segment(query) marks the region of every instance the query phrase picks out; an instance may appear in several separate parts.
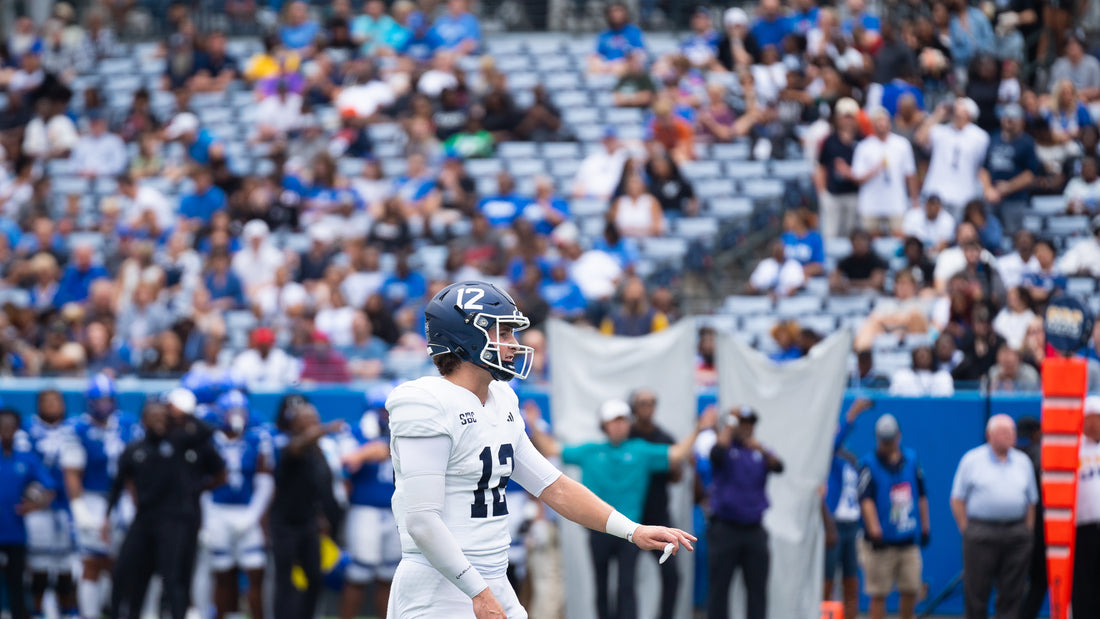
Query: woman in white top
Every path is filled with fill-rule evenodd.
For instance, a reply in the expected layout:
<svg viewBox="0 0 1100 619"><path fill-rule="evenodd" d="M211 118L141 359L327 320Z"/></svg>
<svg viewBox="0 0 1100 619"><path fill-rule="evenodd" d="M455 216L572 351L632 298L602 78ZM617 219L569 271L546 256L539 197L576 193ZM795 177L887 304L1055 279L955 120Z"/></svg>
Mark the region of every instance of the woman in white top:
<svg viewBox="0 0 1100 619"><path fill-rule="evenodd" d="M632 237L649 237L661 235L665 229L665 220L664 215L656 198L647 192L645 182L639 174L633 172L628 178L625 185L625 195L621 196L613 201L608 217L616 224L623 236Z"/></svg>
<svg viewBox="0 0 1100 619"><path fill-rule="evenodd" d="M993 327L996 333L1005 339L1005 340L1014 351L1022 349L1028 326L1036 316L1030 308L1032 298L1025 287L1014 287L1007 290L1006 301L1006 306L998 313L993 322Z"/></svg>

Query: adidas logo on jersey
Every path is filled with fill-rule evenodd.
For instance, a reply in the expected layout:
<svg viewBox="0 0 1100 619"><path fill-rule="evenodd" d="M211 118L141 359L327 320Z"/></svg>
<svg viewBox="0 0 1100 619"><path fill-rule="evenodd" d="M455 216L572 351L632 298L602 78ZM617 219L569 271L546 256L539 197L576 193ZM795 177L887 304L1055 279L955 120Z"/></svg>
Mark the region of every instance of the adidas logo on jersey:
<svg viewBox="0 0 1100 619"><path fill-rule="evenodd" d="M508 422L514 422L514 417L512 412L509 412L508 416L506 420Z"/></svg>

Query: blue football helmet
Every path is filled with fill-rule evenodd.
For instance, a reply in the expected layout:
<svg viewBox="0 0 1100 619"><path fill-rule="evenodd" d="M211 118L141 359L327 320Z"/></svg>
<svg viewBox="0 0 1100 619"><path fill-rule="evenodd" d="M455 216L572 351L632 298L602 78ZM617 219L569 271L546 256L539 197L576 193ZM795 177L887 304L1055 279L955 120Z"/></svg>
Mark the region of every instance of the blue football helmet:
<svg viewBox="0 0 1100 619"><path fill-rule="evenodd" d="M249 405L248 398L242 392L235 390L230 390L218 397L216 404L217 413L223 428L238 433L242 432L246 429L249 419Z"/></svg>
<svg viewBox="0 0 1100 619"><path fill-rule="evenodd" d="M91 416L100 421L106 420L117 409L117 388L114 380L105 374L97 374L90 379L85 393L88 411Z"/></svg>
<svg viewBox="0 0 1100 619"><path fill-rule="evenodd" d="M501 325L509 327L515 333L530 326L528 318L521 313L508 293L488 282L467 281L450 285L432 298L425 308L425 331L428 341L428 352L432 357L445 353L453 353L460 359L488 370L495 380L525 379L531 370L532 348L509 342L501 342ZM503 348L512 351L511 359L501 354Z"/></svg>

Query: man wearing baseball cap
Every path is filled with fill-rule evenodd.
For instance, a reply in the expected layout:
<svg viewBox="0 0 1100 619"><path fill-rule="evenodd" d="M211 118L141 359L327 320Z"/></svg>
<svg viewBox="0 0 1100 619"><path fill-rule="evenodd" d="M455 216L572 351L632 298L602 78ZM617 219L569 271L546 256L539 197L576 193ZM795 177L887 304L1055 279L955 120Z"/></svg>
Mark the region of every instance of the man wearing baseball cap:
<svg viewBox="0 0 1100 619"><path fill-rule="evenodd" d="M546 456L560 456L564 463L579 466L581 470L581 481L599 497L630 519L637 522L641 520L651 473L675 470L691 457L693 444L699 432L714 425L715 417L713 413L702 415L692 433L673 445L650 443L640 438L629 439L631 428L631 406L623 400L610 399L598 408L598 420L608 440L564 447L543 431L537 418L528 419L534 445ZM638 614L635 593L635 569L639 549L634 544L602 532L591 532L590 548L596 579L597 617L634 617ZM616 601L613 607L609 599L609 569L612 558L617 562L618 579Z"/></svg>
<svg viewBox="0 0 1100 619"><path fill-rule="evenodd" d="M922 586L922 558L920 548L930 541L929 509L922 468L914 451L900 446L901 436L899 424L893 415L885 414L875 423L876 451L862 457L859 483L860 503L864 523L866 544L864 562L865 592L871 598L870 613L871 619L883 619L886 615L885 599L896 586L899 593L899 618L913 619L917 596Z"/></svg>
<svg viewBox="0 0 1100 619"><path fill-rule="evenodd" d="M707 538L710 545L708 568L711 589L708 604L708 619L729 618L729 589L737 570L741 569L746 591L746 619L764 619L767 615L767 589L770 555L767 532L761 523L769 504L765 490L768 474L783 472L783 463L776 455L759 443L753 436L759 417L753 409L743 406L731 410L717 436L717 441L710 454L713 475L711 503L712 515Z"/></svg>
<svg viewBox="0 0 1100 619"><path fill-rule="evenodd" d="M1095 584L1100 581L1100 396L1092 395L1085 399L1083 435L1080 443L1079 476L1077 489L1076 530L1076 545L1074 559L1072 598L1073 617L1100 617L1100 589Z"/></svg>

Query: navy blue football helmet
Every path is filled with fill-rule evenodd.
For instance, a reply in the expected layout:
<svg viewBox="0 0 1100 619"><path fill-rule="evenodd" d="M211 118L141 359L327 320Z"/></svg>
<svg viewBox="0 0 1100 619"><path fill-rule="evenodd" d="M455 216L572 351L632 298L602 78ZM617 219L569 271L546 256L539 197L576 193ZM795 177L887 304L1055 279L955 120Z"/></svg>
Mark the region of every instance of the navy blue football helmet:
<svg viewBox="0 0 1100 619"><path fill-rule="evenodd" d="M90 379L85 395L89 414L100 422L106 420L117 409L117 389L114 379L104 374L97 374Z"/></svg>
<svg viewBox="0 0 1100 619"><path fill-rule="evenodd" d="M525 379L530 372L533 349L510 341L501 342L501 325L509 327L515 333L530 326L528 318L521 313L508 293L492 284L478 281L467 281L450 285L432 298L425 308L425 331L427 336L429 355L434 356L445 353L453 353L460 359L484 368L497 380ZM508 349L513 355L502 354L502 349Z"/></svg>

